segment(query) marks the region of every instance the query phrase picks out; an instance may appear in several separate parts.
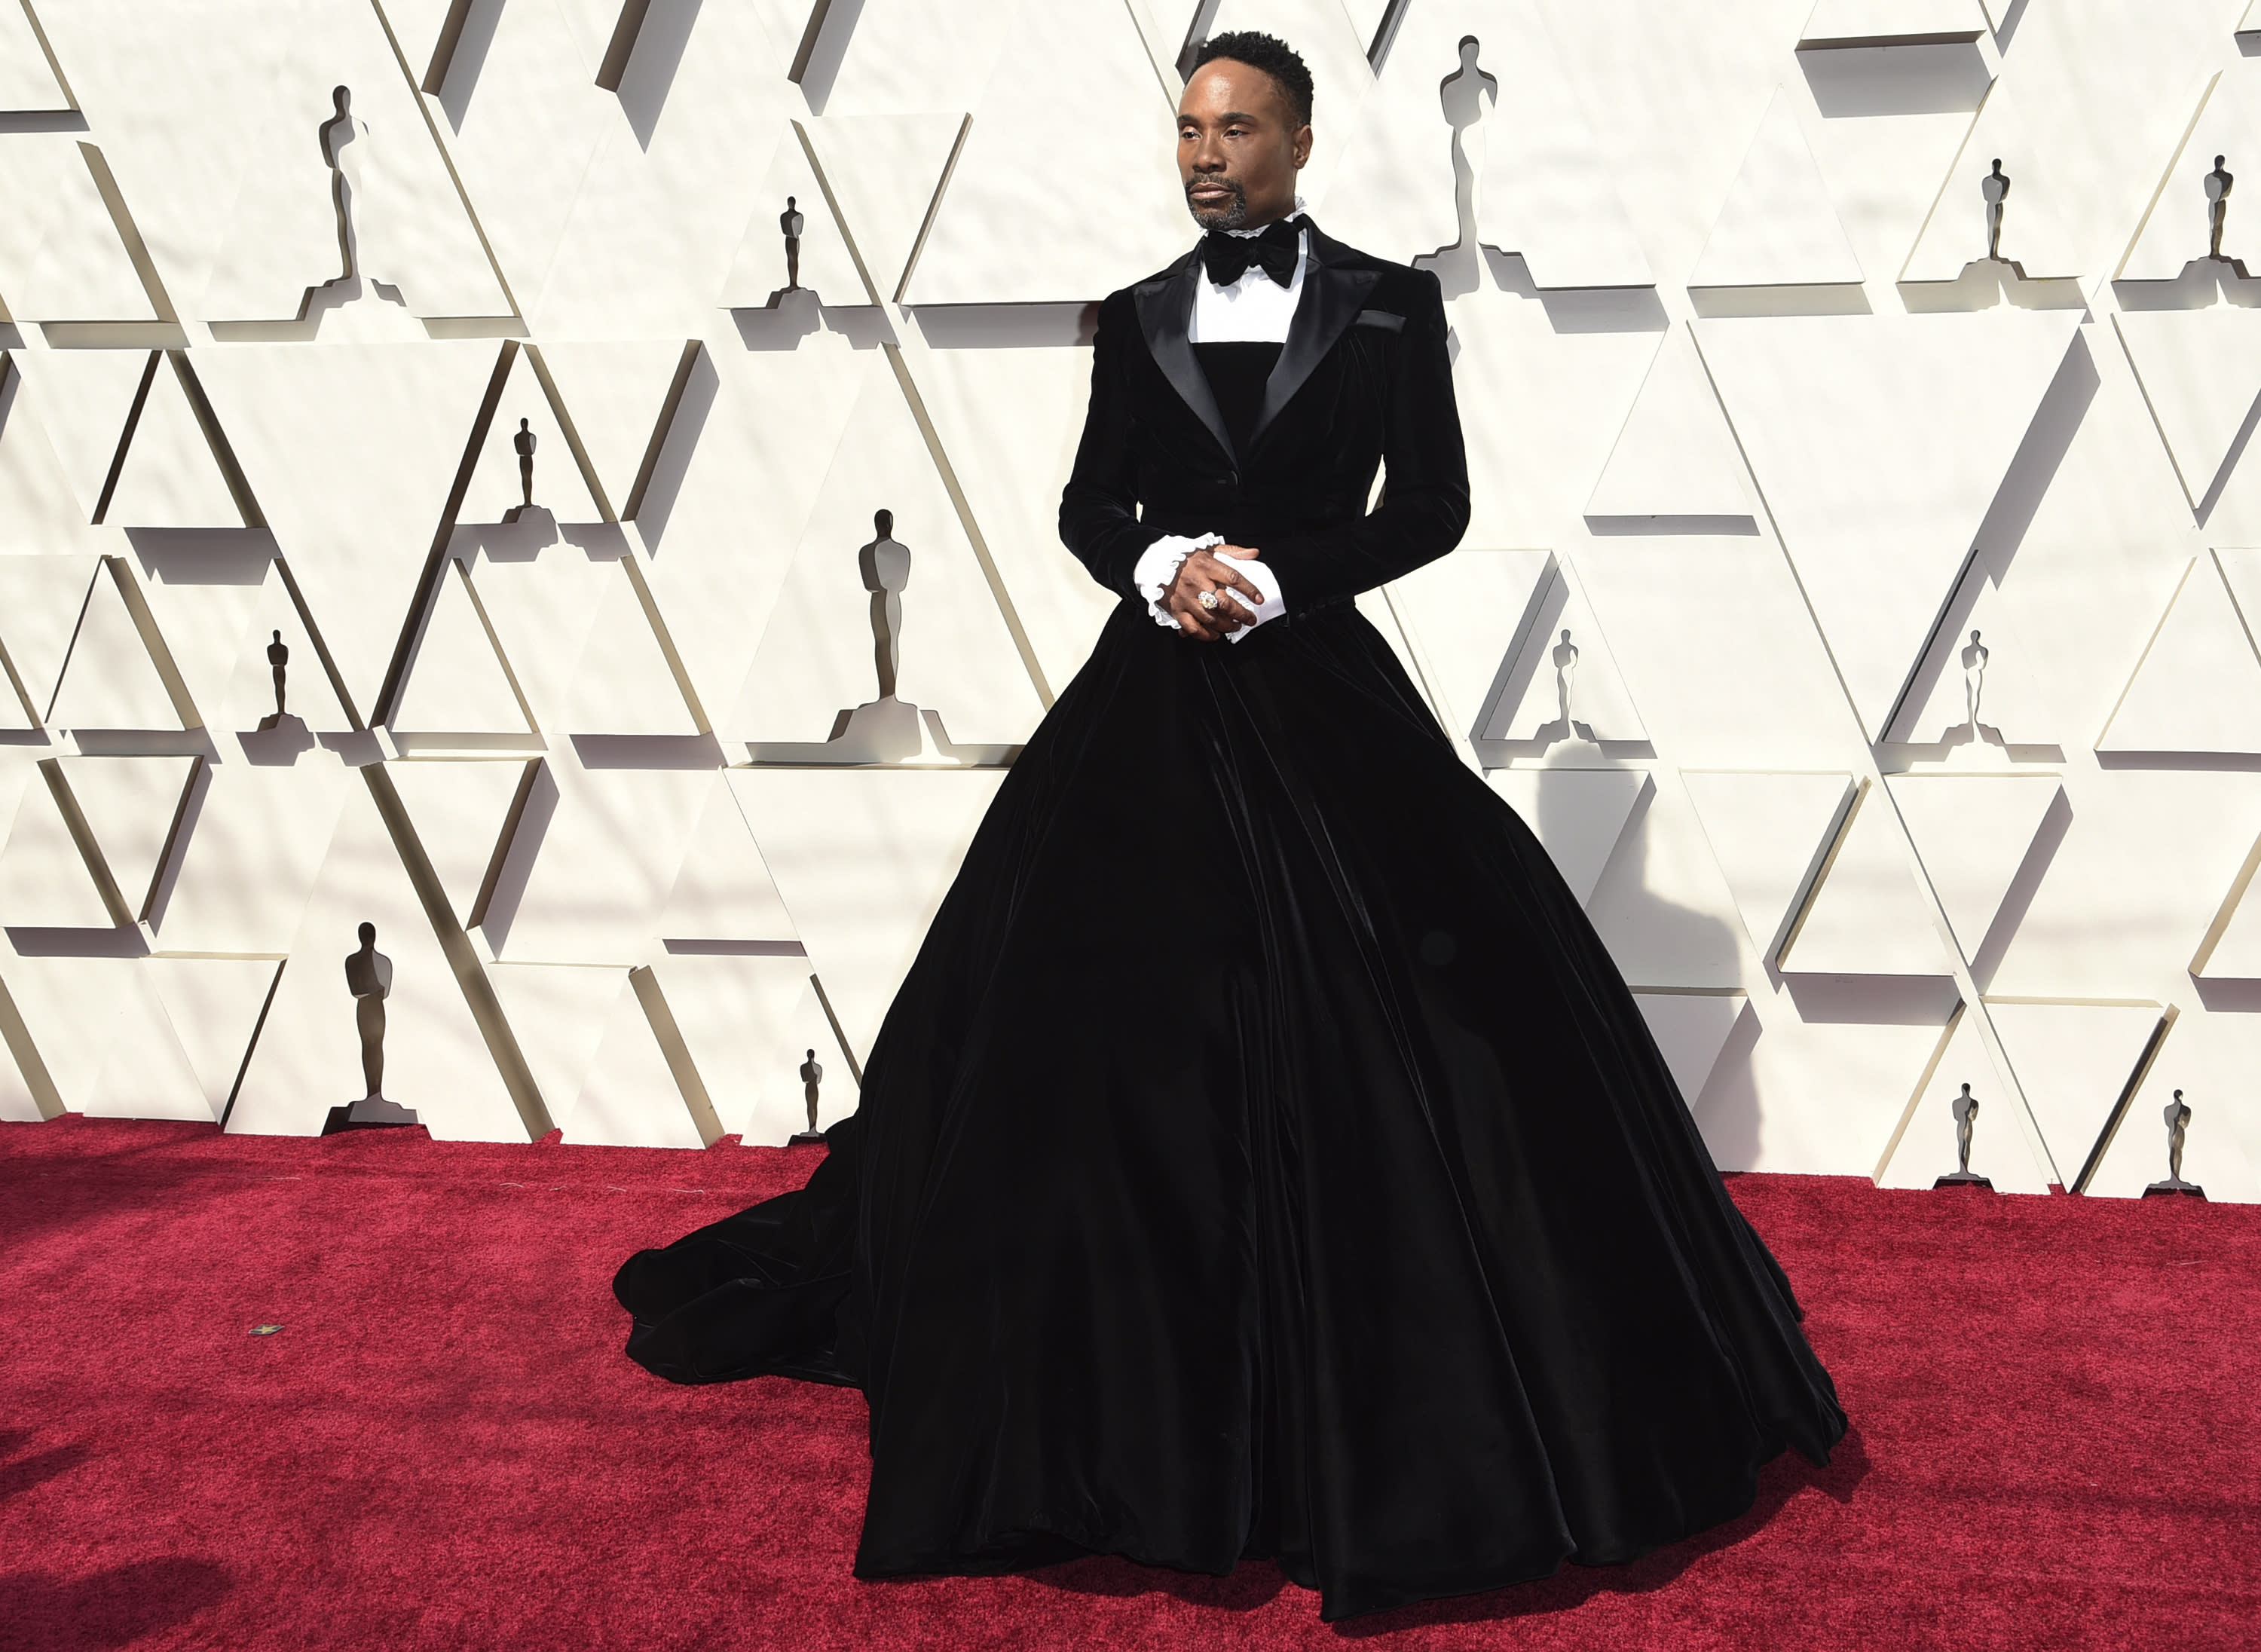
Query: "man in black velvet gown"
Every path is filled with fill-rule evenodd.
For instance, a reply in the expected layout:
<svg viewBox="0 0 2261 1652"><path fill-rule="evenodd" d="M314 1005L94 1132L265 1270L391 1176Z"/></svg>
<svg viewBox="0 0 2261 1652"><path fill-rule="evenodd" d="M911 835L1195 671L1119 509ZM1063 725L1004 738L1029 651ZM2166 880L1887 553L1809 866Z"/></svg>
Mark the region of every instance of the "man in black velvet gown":
<svg viewBox="0 0 2261 1652"><path fill-rule="evenodd" d="M808 1186L627 1261L614 1289L635 1319L628 1352L663 1377L699 1383L774 1372L859 1386L869 1399L872 1468L857 1575L999 1571L1095 1551L1214 1574L1262 1556L1320 1595L1327 1620L1630 1558L1745 1512L1761 1465L1791 1445L1822 1462L1847 1426L1782 1271L1733 1204L1627 988L1543 849L1457 753L1354 597L1451 550L1468 523L1468 485L1436 279L1341 246L1295 211L1294 178L1310 146L1310 77L1279 41L1247 33L1209 40L1180 105L1179 159L1201 245L1101 305L1087 423L1059 516L1066 546L1122 601L997 794L872 1046L859 1099Z"/></svg>

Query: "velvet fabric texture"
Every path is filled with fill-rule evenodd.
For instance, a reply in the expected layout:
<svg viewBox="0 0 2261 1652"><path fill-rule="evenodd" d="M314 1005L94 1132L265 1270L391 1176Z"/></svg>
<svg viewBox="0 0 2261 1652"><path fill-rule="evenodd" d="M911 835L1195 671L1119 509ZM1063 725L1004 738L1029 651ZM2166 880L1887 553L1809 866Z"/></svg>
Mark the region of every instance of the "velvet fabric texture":
<svg viewBox="0 0 2261 1652"><path fill-rule="evenodd" d="M808 1185L628 1261L615 1280L635 1359L675 1382L715 1382L772 1370L862 1386L871 1410L872 1476L856 1571L861 1577L1011 1569L1095 1550L1209 1573L1261 1555L1320 1594L1327 1620L1547 1575L1562 1561L1623 1562L1748 1509L1760 1466L1791 1445L1821 1463L1847 1426L1780 1268L1734 1207L1624 981L1537 839L1457 754L1353 594L1450 550L1467 522L1467 481L1435 278L1366 258L1317 233L1307 291L1247 439L1236 442L1186 340L1192 256L1102 306L1088 425L1061 511L1066 542L1123 601L998 793L874 1043L860 1098ZM1138 555L1158 534L1217 530L1279 569L1290 612L1237 644L1203 643L1152 624L1128 582ZM1364 510L1380 463L1389 491Z"/></svg>

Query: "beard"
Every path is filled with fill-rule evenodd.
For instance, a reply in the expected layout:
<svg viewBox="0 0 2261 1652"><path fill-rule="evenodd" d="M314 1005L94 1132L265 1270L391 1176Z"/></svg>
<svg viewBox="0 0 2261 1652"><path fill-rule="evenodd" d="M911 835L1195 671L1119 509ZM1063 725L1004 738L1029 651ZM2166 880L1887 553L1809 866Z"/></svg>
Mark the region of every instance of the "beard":
<svg viewBox="0 0 2261 1652"><path fill-rule="evenodd" d="M1245 225L1248 211L1245 188L1238 180L1218 176L1203 176L1191 180L1186 184L1188 209L1195 222L1205 231L1237 229ZM1194 204L1191 198L1193 189L1197 186L1222 188L1231 192L1231 198L1229 204L1222 207L1203 208Z"/></svg>

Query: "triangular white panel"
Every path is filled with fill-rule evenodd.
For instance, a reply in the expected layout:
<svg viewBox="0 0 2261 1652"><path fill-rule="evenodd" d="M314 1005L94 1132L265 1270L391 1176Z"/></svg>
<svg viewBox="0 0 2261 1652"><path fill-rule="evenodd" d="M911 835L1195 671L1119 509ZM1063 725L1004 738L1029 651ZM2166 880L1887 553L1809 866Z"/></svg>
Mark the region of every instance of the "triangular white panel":
<svg viewBox="0 0 2261 1652"><path fill-rule="evenodd" d="M996 770L960 772L747 768L727 771L800 937L859 1061L868 1056L872 1038L1003 776Z"/></svg>
<svg viewBox="0 0 2261 1652"><path fill-rule="evenodd" d="M207 720L214 726L240 735L256 732L261 722L276 713L271 650L278 640L285 650L283 714L315 730L337 731L351 728L352 721L337 698L317 648L299 616L278 566L268 570L251 604L247 621L239 631L228 673L218 696L219 712ZM162 586L152 592L151 603L163 619Z"/></svg>
<svg viewBox="0 0 2261 1652"><path fill-rule="evenodd" d="M160 670L121 593L118 565L113 562L93 584L48 721L55 726L70 729L178 729L187 726Z"/></svg>
<svg viewBox="0 0 2261 1652"><path fill-rule="evenodd" d="M1008 4L937 10L927 0L868 0L849 18L853 30L828 26L803 79L804 94L826 117L953 111L972 107L989 83L1015 32L1024 5ZM771 25L788 55L795 50L811 11L799 0L764 0L774 19ZM1169 49L1174 54L1188 19L1178 17Z"/></svg>
<svg viewBox="0 0 2261 1652"><path fill-rule="evenodd" d="M434 60L442 32L453 13L457 41L466 31L464 13L470 7L456 4L456 0L381 0L383 15L406 61L412 78L420 83Z"/></svg>
<svg viewBox="0 0 2261 1652"><path fill-rule="evenodd" d="M390 726L401 734L493 736L529 734L533 731L504 664L478 613L462 564L450 559L444 567Z"/></svg>
<svg viewBox="0 0 2261 1652"><path fill-rule="evenodd" d="M840 333L823 332L800 341L797 348L700 356L657 467L635 529L652 555L646 575L695 690L712 717L722 717L736 700L840 446L842 434L868 385L894 377L880 350L855 350ZM850 550L870 536L868 528L848 542Z"/></svg>
<svg viewBox="0 0 2261 1652"><path fill-rule="evenodd" d="M1981 951L2005 898L2062 789L2056 777L2022 775L1900 775L1888 777L1887 785L1966 959Z"/></svg>
<svg viewBox="0 0 2261 1652"><path fill-rule="evenodd" d="M1986 1007L2064 1184L2070 1187L2080 1171L2162 1015L2160 1006L2012 1002L1989 999Z"/></svg>
<svg viewBox="0 0 2261 1652"><path fill-rule="evenodd" d="M222 1116L250 1049L253 1034L276 981L279 959L177 959L159 957L145 960L141 966L162 1006L214 1119Z"/></svg>
<svg viewBox="0 0 2261 1652"><path fill-rule="evenodd" d="M154 321L161 319L97 180L107 165L94 145L65 134L17 134L0 151L0 190L12 204L32 203L24 215L40 228L39 244L27 269L18 265L5 270L8 307L18 321ZM27 184L38 193L18 193Z"/></svg>
<svg viewBox="0 0 2261 1652"><path fill-rule="evenodd" d="M528 348L539 355L568 411L614 518L627 511L664 415L669 413L668 395L676 382L685 348L680 341L661 339L609 341L552 341Z"/></svg>
<svg viewBox="0 0 2261 1652"><path fill-rule="evenodd" d="M2113 319L2191 506L2196 510L2218 490L2261 390L2261 311L2234 305L2218 305L2193 310L2117 311Z"/></svg>
<svg viewBox="0 0 2261 1652"><path fill-rule="evenodd" d="M1980 560L1975 558L1929 647L1911 679L1906 697L1885 735L1886 740L1920 744L1950 743L1950 760L2003 762L2007 745L2054 743L2064 736L2035 679L2034 654L2012 623L2007 605Z"/></svg>
<svg viewBox="0 0 2261 1652"><path fill-rule="evenodd" d="M1504 743L1517 755L1540 756L1524 747L1544 747L1547 760L1559 760L1563 754L1554 748L1598 742L1639 742L1647 739L1645 729L1576 572L1558 560L1550 579L1541 584L1511 645L1503 681L1489 706L1480 713L1475 738Z"/></svg>
<svg viewBox="0 0 2261 1652"><path fill-rule="evenodd" d="M511 811L527 779L528 761L506 759L442 760L393 762L386 770L402 800L423 851L437 873L458 923L470 924L506 830L513 822Z"/></svg>
<svg viewBox="0 0 2261 1652"><path fill-rule="evenodd" d="M35 773L23 787L0 859L0 926L108 929L114 923L48 785Z"/></svg>
<svg viewBox="0 0 2261 1652"><path fill-rule="evenodd" d="M359 275L398 288L410 314L437 317L509 315L513 310L377 11L353 0L302 0L291 56L265 100L266 116L213 262L199 313L212 320L277 320L297 317L309 291L344 274L331 167L325 157L319 133L337 116L332 89L347 87L353 134L344 148Z"/></svg>
<svg viewBox="0 0 2261 1652"><path fill-rule="evenodd" d="M229 528L248 526L191 406L175 361L161 359L141 407L102 521L106 524L128 528Z"/></svg>
<svg viewBox="0 0 2261 1652"><path fill-rule="evenodd" d="M537 513L513 523L459 527L451 536L451 550L467 565L499 650L539 728L553 731L566 729L566 707L597 612L608 586L625 578L614 562L626 550L624 539L610 528L595 536L576 530L585 544L563 538L553 520Z"/></svg>
<svg viewBox="0 0 2261 1652"><path fill-rule="evenodd" d="M1771 959L1798 901L1827 851L1853 787L1848 773L1769 773L1683 770L1682 777L1754 947L1763 959Z"/></svg>
<svg viewBox="0 0 2261 1652"><path fill-rule="evenodd" d="M356 707L368 715L395 650L499 353L492 340L431 341L409 348L384 344L244 344L198 351L197 374Z"/></svg>
<svg viewBox="0 0 2261 1652"><path fill-rule="evenodd" d="M2256 848L2223 902L2224 910L2216 914L2217 930L2212 926L2191 966L2191 973L2204 980L2261 980L2261 895L2253 894L2255 868L2261 864L2261 843Z"/></svg>
<svg viewBox="0 0 2261 1652"><path fill-rule="evenodd" d="M213 765L190 827L178 873L156 929L158 945L168 952L282 955L289 951L321 868L348 787L358 789L365 783L327 751L288 741L280 754L241 736L221 739L225 759Z"/></svg>
<svg viewBox="0 0 2261 1652"><path fill-rule="evenodd" d="M160 1118L205 1124L217 1120L201 1081L187 1057L140 960L53 958L39 961L50 980L69 983L65 990L86 1008L71 1031L85 1040L99 1059L99 1067L75 1109L91 1117Z"/></svg>
<svg viewBox="0 0 2261 1652"><path fill-rule="evenodd" d="M859 548L875 538L878 511L893 513L893 537L912 553L908 581L901 600L900 699L939 714L952 740L964 743L1023 741L1044 710L996 600L898 386L890 378L869 380L794 554L793 564L727 728L729 737L766 742L814 742L826 739L839 712L879 698L870 596L859 572Z"/></svg>
<svg viewBox="0 0 2261 1652"><path fill-rule="evenodd" d="M623 558L605 567L597 588L585 642L565 698L563 728L569 732L630 735L689 735L700 731L688 704Z"/></svg>
<svg viewBox="0 0 2261 1652"><path fill-rule="evenodd" d="M1634 999L1672 1074L1684 1102L1692 1108L1701 1095L1736 1024L1748 1010L1748 1000L1743 993L1681 993L1635 992Z"/></svg>
<svg viewBox="0 0 2261 1652"><path fill-rule="evenodd" d="M1870 791L1855 802L1854 816L1842 831L1796 930L1781 952L1780 966L1786 972L1822 974L1948 975L1952 969L1907 863L1904 845L1885 799Z"/></svg>
<svg viewBox="0 0 2261 1652"><path fill-rule="evenodd" d="M2171 280L2182 274L2186 264L2208 255L2212 211L2206 182L2221 155L2233 178L2245 167L2261 162L2261 143L2248 116L2241 84L2229 75L2217 70L2176 107L2194 109L2196 116L2172 157L2163 154L2157 190L2114 275L2114 279L2135 281ZM2226 217L2222 251L2226 258L2261 262L2261 240L2252 237L2250 209L2235 194Z"/></svg>
<svg viewBox="0 0 2261 1652"><path fill-rule="evenodd" d="M1064 345L1055 348L934 348L904 361L1048 683L1056 693L1079 670L1117 598L1062 562L1058 507L1080 439L1089 391L1092 356L1084 349Z"/></svg>
<svg viewBox="0 0 2261 1652"><path fill-rule="evenodd" d="M781 129L768 165L750 195L752 211L717 303L730 308L759 308L787 286L788 270L781 218L790 199L803 220L798 252L799 284L829 306L857 305L872 302L800 136L789 122Z"/></svg>
<svg viewBox="0 0 2261 1652"><path fill-rule="evenodd" d="M818 1067L818 1126L826 1128L858 1107L858 1088L817 995L806 958L749 955L687 954L664 957L654 967L674 1018L725 1129L741 1134L748 1145L779 1146L808 1126L805 1084L800 1071L812 1052Z"/></svg>
<svg viewBox="0 0 2261 1652"><path fill-rule="evenodd" d="M2028 279L2064 278L2083 275L2081 248L2067 228L2065 210L2076 205L2071 194L2084 186L2064 154L2035 133L2013 76L1995 81L1944 180L1899 279L1912 282L1948 282L1959 278L1969 263L1985 255L1988 244L1988 205L1985 183L1999 159L2009 184L2004 200L1999 256L2016 263Z"/></svg>
<svg viewBox="0 0 2261 1652"><path fill-rule="evenodd" d="M1584 511L1590 517L1726 517L1755 530L1751 507L1739 478L1741 467L1732 436L1690 333L1676 326L1666 334Z"/></svg>
<svg viewBox="0 0 2261 1652"><path fill-rule="evenodd" d="M1588 916L1628 981L1668 989L1741 988L1744 981L1745 952L1736 901L1684 787L1653 770L1653 790L1623 835L1586 908ZM1806 866L1818 851L1810 844L1798 851L1798 865ZM1827 824L1827 818L1812 822L1812 837L1820 840Z"/></svg>
<svg viewBox="0 0 2261 1652"><path fill-rule="evenodd" d="M909 114L895 116L838 117L804 123L807 134L845 226L846 237L881 303L894 299L944 181L944 171L966 127L965 117L945 114ZM843 292L834 303L860 301Z"/></svg>
<svg viewBox="0 0 2261 1652"><path fill-rule="evenodd" d="M77 1029L101 1052L101 1067L80 1109L91 1117L167 1118L202 1124L218 1121L205 1083L188 1057L144 960L46 959L48 966L80 977L79 990L94 1009Z"/></svg>
<svg viewBox="0 0 2261 1652"><path fill-rule="evenodd" d="M2193 557L2099 740L2096 749L2109 751L2205 751L2261 753L2261 664L2250 628L2237 610L2212 553Z"/></svg>
<svg viewBox="0 0 2261 1652"><path fill-rule="evenodd" d="M566 1141L608 1145L696 1148L708 1145L664 1052L655 1024L631 975L628 988L613 1002L594 1055L571 1111L560 1124Z"/></svg>
<svg viewBox="0 0 2261 1652"><path fill-rule="evenodd" d="M1861 283L1864 273L1830 202L1829 195L1787 93L1778 88L1725 201L1690 280L1690 287L1797 285Z"/></svg>
<svg viewBox="0 0 2261 1652"><path fill-rule="evenodd" d="M98 1081L103 1060L101 1011L107 1007L110 983L133 966L133 960L121 959L13 957L0 952L0 967L4 967L4 989L57 1099L65 1110L83 1111ZM15 1092L17 1099L33 1100L26 1087Z"/></svg>
<svg viewBox="0 0 2261 1652"><path fill-rule="evenodd" d="M475 6L456 0L420 0L431 30L421 44L412 44L388 0L385 11L401 41L412 80L423 81L434 62L439 20L451 11L457 30L434 97L426 99L498 263L522 289L517 297L539 312L554 277L584 274L585 248L560 251L560 241L587 184L624 147L643 159L620 95L596 83L616 26L647 17L645 7L572 0L544 4ZM662 6L625 86L640 110L647 111L675 75L683 39L670 18L689 19ZM748 75L745 102L764 101L768 88ZM693 60L718 52L718 43L704 30ZM741 27L744 7L735 7L726 27ZM696 261L707 263L712 251L703 248ZM624 226L631 241L642 226Z"/></svg>
<svg viewBox="0 0 2261 1652"><path fill-rule="evenodd" d="M1975 40L1988 31L1989 24L1977 0L1820 0L1799 32L1801 47L1820 43L1880 45L1910 41L1932 42Z"/></svg>
<svg viewBox="0 0 2261 1652"><path fill-rule="evenodd" d="M0 730L13 732L27 732L38 727L37 707L32 706L25 696L19 694L14 684L7 679L4 671L0 671ZM0 659L4 659L6 638L0 634Z"/></svg>
<svg viewBox="0 0 2261 1652"><path fill-rule="evenodd" d="M1408 259L1459 243L1471 228L1459 221L1454 137L1458 119L1460 162L1470 169L1474 238L1483 245L1521 255L1537 286L1547 289L1648 285L1654 279L1621 202L1583 104L1564 70L1546 23L1527 0L1492 0L1476 7L1412 6L1397 31L1379 83L1365 101L1358 133L1315 213L1334 235L1388 258ZM1476 37L1474 65L1463 66L1461 42Z"/></svg>
<svg viewBox="0 0 2261 1652"><path fill-rule="evenodd" d="M1654 279L1582 103L1562 65L1547 25L1529 0L1495 0L1472 32L1492 35L1481 66L1500 78L1500 100L1479 122L1486 129L1476 228L1482 244L1522 255L1537 286L1548 289L1649 285ZM1410 77L1427 29L1455 30L1439 7L1417 6L1393 47L1389 68ZM1418 57L1429 74L1451 74L1458 62L1458 38L1448 51Z"/></svg>
<svg viewBox="0 0 2261 1652"><path fill-rule="evenodd" d="M561 522L595 522L604 515L587 489L557 415L524 349L516 352L456 520L459 523L499 522L525 503L516 442L522 431L534 439L533 506Z"/></svg>
<svg viewBox="0 0 2261 1652"><path fill-rule="evenodd" d="M93 556L0 556L0 644L6 648L10 663L31 700L33 712L44 720L51 706L94 580L111 578Z"/></svg>
<svg viewBox="0 0 2261 1652"><path fill-rule="evenodd" d="M1492 769L1485 778L1538 837L1577 901L1583 905L1591 895L1648 780L1644 772L1624 770L1524 769Z"/></svg>
<svg viewBox="0 0 2261 1652"><path fill-rule="evenodd" d="M625 967L500 963L489 966L488 974L530 1067L554 1124L568 1131L585 1083L614 1009L623 998L633 1002Z"/></svg>
<svg viewBox="0 0 2261 1652"><path fill-rule="evenodd" d="M1979 1105L1973 1126L1970 1169L1991 1181L1997 1194L2046 1194L2050 1177L2036 1161L2016 1112L2018 1103L1987 1051L1974 1014L1966 1008L1958 1015L1924 1083L1912 1100L1897 1141L1875 1174L1880 1187L1930 1189L1938 1177L1958 1169L1957 1126L1952 1108L1966 1085ZM1981 1198L1983 1192L1952 1188L1940 1190L1942 1199Z"/></svg>
<svg viewBox="0 0 2261 1652"><path fill-rule="evenodd" d="M26 13L19 8L0 7L0 113L47 113L66 111L76 107L58 80Z"/></svg>
<svg viewBox="0 0 2261 1652"><path fill-rule="evenodd" d="M9 560L26 560L95 549L100 537L89 530L92 501L83 501L74 492L38 407L42 387L28 382L18 364L26 351L0 352L0 518L11 525ZM54 356L66 352L48 351L42 356Z"/></svg>
<svg viewBox="0 0 2261 1652"><path fill-rule="evenodd" d="M905 295L910 304L1052 302L1093 299L1177 256L1195 239L1168 144L1156 140L1172 111L1136 26L1119 0L1053 0L1023 10L987 90L974 108L973 124ZM1044 138L1045 168L1063 174L1108 179L1104 211L1081 191L1027 190L1026 88L1044 84L1046 99L1075 117L1048 126Z"/></svg>
<svg viewBox="0 0 2261 1652"><path fill-rule="evenodd" d="M377 950L391 959L394 978L385 1005L383 1094L417 1112L423 1125L440 1139L508 1140L527 1131L362 775L348 776L338 824L287 952L290 955L228 1124L232 1132L312 1135L320 1129L329 1109L365 1095L356 1004L347 986L343 960L358 947L357 925L374 923Z"/></svg>
<svg viewBox="0 0 2261 1652"><path fill-rule="evenodd" d="M1387 586L1390 606L1422 665L1422 681L1446 727L1464 738L1475 737L1479 715L1490 710L1505 688L1511 645L1517 640L1522 618L1534 610L1542 584L1553 580L1554 558L1545 550L1462 550L1416 569Z"/></svg>
<svg viewBox="0 0 2261 1652"><path fill-rule="evenodd" d="M2249 1074L2261 1067L2261 1027L2252 1015L2186 1015L2163 1045L2085 1191L2091 1196L2135 1198L2170 1174L2169 1132L2165 1112L2178 1092L2191 1116L2184 1121L2180 1173L2184 1180L2201 1186L2209 1203L2261 1201L2261 1130L2237 1101Z"/></svg>
<svg viewBox="0 0 2261 1652"><path fill-rule="evenodd" d="M1970 313L1712 319L1696 323L1697 336L1755 477L1870 738L1877 738L2078 327L2078 312L2003 308Z"/></svg>
<svg viewBox="0 0 2261 1652"><path fill-rule="evenodd" d="M2261 638L2261 548L2216 547L2212 552L2249 635Z"/></svg>
<svg viewBox="0 0 2261 1652"><path fill-rule="evenodd" d="M513 962L642 965L656 952L659 920L713 786L711 768L589 767L564 759L544 765L481 930L494 954ZM597 887L605 891L601 901L590 897Z"/></svg>
<svg viewBox="0 0 2261 1652"><path fill-rule="evenodd" d="M10 359L21 370L28 362L29 397L86 522L92 522L116 460L140 387L150 371L154 351L90 349L14 353Z"/></svg>
<svg viewBox="0 0 2261 1652"><path fill-rule="evenodd" d="M657 925L664 945L679 939L717 939L772 943L789 952L798 945L792 921L762 859L734 791L717 772Z"/></svg>
<svg viewBox="0 0 2261 1652"><path fill-rule="evenodd" d="M1470 474L1482 479L1474 490L1465 546L1491 549L1557 544L1584 529L1578 517L1606 463L1618 430L1655 356L1656 332L1629 324L1621 330L1570 331L1559 328L1547 302L1494 284L1454 298L1451 318L1456 397L1461 406ZM1485 259L1486 279L1500 276L1497 261Z"/></svg>
<svg viewBox="0 0 2261 1652"><path fill-rule="evenodd" d="M103 757L61 758L58 764L128 913L138 917L144 914L198 760L189 757Z"/></svg>

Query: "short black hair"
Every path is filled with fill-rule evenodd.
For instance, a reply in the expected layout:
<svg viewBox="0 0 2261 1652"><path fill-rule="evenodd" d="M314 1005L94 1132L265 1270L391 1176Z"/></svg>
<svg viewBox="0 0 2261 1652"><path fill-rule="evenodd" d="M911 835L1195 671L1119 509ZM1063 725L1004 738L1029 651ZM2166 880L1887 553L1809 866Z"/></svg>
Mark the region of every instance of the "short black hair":
<svg viewBox="0 0 2261 1652"><path fill-rule="evenodd" d="M1188 74L1213 61L1224 58L1259 69L1274 78L1301 126L1310 124L1315 88L1311 75L1303 58L1287 43L1267 33L1255 31L1237 31L1209 37L1197 47Z"/></svg>

